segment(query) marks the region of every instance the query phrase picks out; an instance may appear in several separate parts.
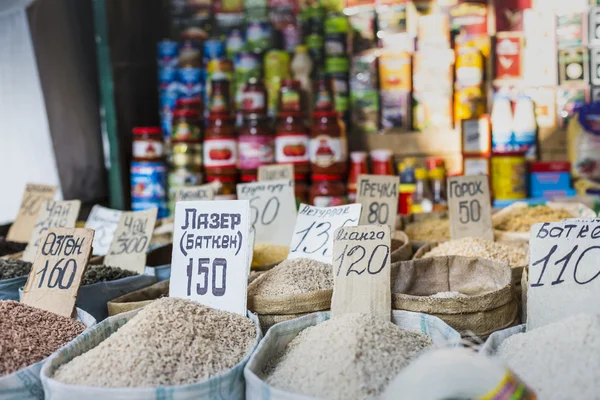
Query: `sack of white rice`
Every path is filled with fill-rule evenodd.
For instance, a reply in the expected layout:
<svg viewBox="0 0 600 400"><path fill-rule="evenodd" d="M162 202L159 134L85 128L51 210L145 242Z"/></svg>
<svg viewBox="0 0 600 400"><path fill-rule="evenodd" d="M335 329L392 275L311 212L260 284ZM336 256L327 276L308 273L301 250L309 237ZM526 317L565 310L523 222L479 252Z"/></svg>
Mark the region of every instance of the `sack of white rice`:
<svg viewBox="0 0 600 400"><path fill-rule="evenodd" d="M329 399L372 399L381 394L389 383L421 350L435 346L457 346L460 340L460 335L438 318L422 314L403 311L392 311L392 321L362 314L346 314L330 321L328 312L321 312L278 324L272 327L251 357L244 371L246 382L246 399L251 400L268 399L272 400Z"/></svg>
<svg viewBox="0 0 600 400"><path fill-rule="evenodd" d="M110 317L51 356L42 369L42 380L47 398L58 399L138 399L161 398L184 399L244 399L243 368L250 355L262 337L262 333L254 316L250 314L250 318L233 313L210 308L190 300L175 298L162 298L140 309Z"/></svg>

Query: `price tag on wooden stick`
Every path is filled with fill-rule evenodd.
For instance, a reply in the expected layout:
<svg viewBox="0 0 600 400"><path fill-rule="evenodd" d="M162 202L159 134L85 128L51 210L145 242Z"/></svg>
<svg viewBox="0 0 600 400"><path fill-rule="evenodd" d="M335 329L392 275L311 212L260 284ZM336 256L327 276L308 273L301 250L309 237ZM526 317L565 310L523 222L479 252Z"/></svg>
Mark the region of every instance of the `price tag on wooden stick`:
<svg viewBox="0 0 600 400"><path fill-rule="evenodd" d="M282 164L280 165L276 165L260 166L258 169L258 181L284 180L295 180L294 169L293 164Z"/></svg>
<svg viewBox="0 0 600 400"><path fill-rule="evenodd" d="M23 290L22 303L68 317L71 317L75 304L77 294L91 254L94 233L93 229L81 228L49 228L44 234L26 284Z"/></svg>
<svg viewBox="0 0 600 400"><path fill-rule="evenodd" d="M361 204L354 204L332 207L316 207L304 204L301 204L294 228L288 259L303 258L310 258L319 261L331 264L333 259L333 245L334 231L338 228L344 226L357 226L360 218Z"/></svg>
<svg viewBox="0 0 600 400"><path fill-rule="evenodd" d="M215 185L210 183L208 184L195 186L183 187L176 189L175 196L176 202L181 201L211 200L213 200L215 195Z"/></svg>
<svg viewBox="0 0 600 400"><path fill-rule="evenodd" d="M529 283L527 294L527 330L534 329L580 313L596 313L600 302L600 265L597 261L600 257L600 223L593 220L586 221L579 218L579 221L548 222L535 224L530 231L529 249L530 253L528 277Z"/></svg>
<svg viewBox="0 0 600 400"><path fill-rule="evenodd" d="M333 257L334 287L331 308L331 314L332 318L349 313L361 313L379 316L389 320L391 316L391 299L390 228L386 225L362 225L354 227L342 227L337 229L334 234Z"/></svg>
<svg viewBox="0 0 600 400"><path fill-rule="evenodd" d="M32 235L23 255L23 260L31 262L35 260L36 256L41 240L45 233L50 228L74 228L77 220L81 204L80 200L61 201L47 200L42 206L39 212Z"/></svg>
<svg viewBox="0 0 600 400"><path fill-rule="evenodd" d="M169 296L190 299L214 308L246 315L246 305L248 272L252 245L249 240L250 228L250 209L248 200L231 200L227 201L216 201L180 202L176 204L174 237Z"/></svg>
<svg viewBox="0 0 600 400"><path fill-rule="evenodd" d="M95 231L93 246L93 255L104 255L108 252L110 245L113 240L122 212L121 210L115 210L98 205L94 205L84 226Z"/></svg>
<svg viewBox="0 0 600 400"><path fill-rule="evenodd" d="M152 208L143 211L123 212L120 218L114 237L104 261L106 265L118 267L136 272L141 274L145 271L147 250L151 240L156 220L157 212L157 208Z"/></svg>
<svg viewBox="0 0 600 400"><path fill-rule="evenodd" d="M360 225L368 225L377 224L388 225L394 230L397 216L399 176L366 175L358 175L357 192L356 202L362 204Z"/></svg>
<svg viewBox="0 0 600 400"><path fill-rule="evenodd" d="M294 225L296 218L296 207L294 189L294 185L292 180L277 180L279 181L258 182L239 184L237 186L237 196L239 200L249 200L251 213L251 224L255 229L255 240L259 243L263 243L278 244L288 246L292 237Z"/></svg>
<svg viewBox="0 0 600 400"><path fill-rule="evenodd" d="M41 207L46 201L54 199L57 188L55 185L27 184L24 192L19 211L7 234L6 240L25 243L29 242Z"/></svg>
<svg viewBox="0 0 600 400"><path fill-rule="evenodd" d="M484 175L477 175L475 176L468 176L452 177L448 179L447 187L450 221L450 231L452 239L457 239L465 237L473 237L494 240L493 228L491 218L491 208L488 176Z"/></svg>

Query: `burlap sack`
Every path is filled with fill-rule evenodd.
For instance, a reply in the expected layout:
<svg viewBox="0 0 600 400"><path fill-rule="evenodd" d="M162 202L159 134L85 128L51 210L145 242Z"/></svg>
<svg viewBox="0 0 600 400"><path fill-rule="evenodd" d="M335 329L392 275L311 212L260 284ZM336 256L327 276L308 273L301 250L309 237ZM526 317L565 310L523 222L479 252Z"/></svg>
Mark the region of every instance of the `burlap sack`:
<svg viewBox="0 0 600 400"><path fill-rule="evenodd" d="M463 335L474 334L484 340L493 332L519 323L518 303L512 289L511 278L511 271L507 263L499 263L484 259L453 256L413 260L397 263L392 269L392 309L426 313L440 318ZM469 297L436 298L431 296L441 292L459 292Z"/></svg>
<svg viewBox="0 0 600 400"><path fill-rule="evenodd" d="M492 215L492 224L494 227L494 234L496 241L529 241L530 236L530 232L516 232L502 231L495 228L503 220L509 215L518 210L530 206L524 202L516 202ZM551 208L558 209L563 209L572 214L574 218L595 218L596 214L592 209L580 203L552 202L547 202L546 205Z"/></svg>
<svg viewBox="0 0 600 400"><path fill-rule="evenodd" d="M157 299L164 296L168 296L169 292L169 280L163 281L119 297L107 303L109 316L112 316L129 311L138 309L143 307Z"/></svg>
<svg viewBox="0 0 600 400"><path fill-rule="evenodd" d="M413 249L409 239L405 232L397 230L393 234L391 241L391 257L390 259L392 263L400 261L405 261L411 259L413 254Z"/></svg>
<svg viewBox="0 0 600 400"><path fill-rule="evenodd" d="M432 219L439 220L446 220L449 218L448 211L433 211L435 212L424 213L420 213L405 215L401 215L397 220L397 229L402 231L406 231L406 228L409 224L423 221ZM416 240L414 238L408 237L411 242L414 253L421 247L425 244L431 241ZM448 231L448 238L450 234Z"/></svg>

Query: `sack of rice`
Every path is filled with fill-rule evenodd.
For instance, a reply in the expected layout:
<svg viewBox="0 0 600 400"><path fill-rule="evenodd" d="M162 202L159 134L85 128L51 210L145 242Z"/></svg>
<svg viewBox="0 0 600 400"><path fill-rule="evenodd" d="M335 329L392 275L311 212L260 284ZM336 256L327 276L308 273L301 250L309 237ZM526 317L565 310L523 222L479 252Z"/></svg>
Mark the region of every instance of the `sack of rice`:
<svg viewBox="0 0 600 400"><path fill-rule="evenodd" d="M596 399L600 390L600 316L591 314L578 314L532 330L526 330L524 324L492 334L480 350L485 354L500 358L529 386L536 392L540 399L548 400L577 399Z"/></svg>
<svg viewBox="0 0 600 400"><path fill-rule="evenodd" d="M412 259L413 254L413 249L409 239L406 233L401 231L395 231L391 240L391 247L390 245L391 255L390 260L392 263L400 261L404 261Z"/></svg>
<svg viewBox="0 0 600 400"><path fill-rule="evenodd" d="M459 345L460 335L437 317L403 311L392 311L392 321L362 314L346 314L329 321L329 312L320 312L272 326L251 357L244 371L246 382L246 398L250 400L266 399L277 400L294 400L319 398L332 399L372 399L381 394L393 378L424 348Z"/></svg>
<svg viewBox="0 0 600 400"><path fill-rule="evenodd" d="M119 268L103 265L89 265L84 275L76 300L76 306L84 310L90 314L99 322L109 317L107 304L109 301L131 292L154 284L156 280L155 276L143 275L138 275L137 273ZM19 298L23 292L19 287Z"/></svg>
<svg viewBox="0 0 600 400"><path fill-rule="evenodd" d="M0 367L0 400L29 399L45 399L40 375L40 371L45 359L61 347L82 333L88 328L96 324L95 319L83 310L77 309L77 319L65 317L13 301L0 301Z"/></svg>
<svg viewBox="0 0 600 400"><path fill-rule="evenodd" d="M190 300L175 298L161 298L143 308L110 317L51 356L42 368L41 376L46 396L53 399L144 399L161 398L184 399L243 399L245 391L243 369L249 357L261 339L262 334L255 317L249 313L249 318L233 313L210 308Z"/></svg>
<svg viewBox="0 0 600 400"><path fill-rule="evenodd" d="M332 265L306 258L300 258L291 260L286 260L252 281L248 287L248 309L258 314L262 329L266 332L274 323L296 318L300 314L310 313L330 309L333 289Z"/></svg>
<svg viewBox="0 0 600 400"><path fill-rule="evenodd" d="M141 308L162 297L167 297L169 293L169 280L163 281L127 294L110 301L107 304L109 316L112 316Z"/></svg>
<svg viewBox="0 0 600 400"><path fill-rule="evenodd" d="M548 202L544 205L537 205L531 206L524 202L516 202L492 215L492 223L494 230L495 239L501 241L529 241L530 236L529 232L532 225L542 222L557 222L569 218L595 218L596 214L593 210L580 203L572 203Z"/></svg>
<svg viewBox="0 0 600 400"><path fill-rule="evenodd" d="M450 240L450 223L447 211L434 211L436 212L411 214L401 216L399 229L405 232L413 245L415 251L426 243L433 242L438 242Z"/></svg>
<svg viewBox="0 0 600 400"><path fill-rule="evenodd" d="M475 335L483 340L494 332L519 323L518 304L511 286L511 271L507 263L496 262L484 259L453 256L420 259L397 263L392 270L392 309L404 310L429 314L438 317L464 336Z"/></svg>

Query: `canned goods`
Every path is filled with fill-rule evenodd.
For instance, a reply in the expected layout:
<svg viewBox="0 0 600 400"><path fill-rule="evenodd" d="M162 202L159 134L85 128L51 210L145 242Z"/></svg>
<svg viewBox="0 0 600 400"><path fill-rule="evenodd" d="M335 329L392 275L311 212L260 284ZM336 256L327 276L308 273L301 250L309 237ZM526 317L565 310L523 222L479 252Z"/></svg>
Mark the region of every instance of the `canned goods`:
<svg viewBox="0 0 600 400"><path fill-rule="evenodd" d="M170 40L162 40L157 43L157 47L158 63L159 68L163 68L168 67L173 68L177 67L178 63L178 55L179 47L177 42Z"/></svg>
<svg viewBox="0 0 600 400"><path fill-rule="evenodd" d="M493 156L491 161L492 165L492 186L495 200L512 200L523 199L527 197L527 172L525 155L522 152L517 154L504 154L501 156Z"/></svg>
<svg viewBox="0 0 600 400"><path fill-rule="evenodd" d="M204 51L203 58L204 64L206 64L212 60L221 59L225 56L225 44L222 40L214 39L209 39L204 41L203 47Z"/></svg>
<svg viewBox="0 0 600 400"><path fill-rule="evenodd" d="M169 211L174 212L176 194L179 189L188 186L195 186L202 183L202 174L198 169L188 168L182 167L184 168L177 168L169 171L168 176L169 198Z"/></svg>
<svg viewBox="0 0 600 400"><path fill-rule="evenodd" d="M170 148L168 159L170 165L176 168L201 168L202 164L202 143L190 143L180 142L178 143L173 143Z"/></svg>
<svg viewBox="0 0 600 400"><path fill-rule="evenodd" d="M158 208L158 217L161 218L167 216L166 197L166 169L163 162L134 162L131 163L131 186L132 208L134 211L147 209L155 207Z"/></svg>
<svg viewBox="0 0 600 400"><path fill-rule="evenodd" d="M166 94L177 95L178 87L177 71L175 68L165 67L163 68L159 68L158 78L159 80L159 92L161 95Z"/></svg>
<svg viewBox="0 0 600 400"><path fill-rule="evenodd" d="M186 98L199 97L203 95L204 81L202 70L199 68L186 67L188 68L179 68L179 80L180 80L178 88L179 97Z"/></svg>
<svg viewBox="0 0 600 400"><path fill-rule="evenodd" d="M157 219L165 218L169 216L169 211L167 207L167 202L162 199L154 199L136 198L132 198L131 203L131 207L132 211L141 211L153 208L158 208Z"/></svg>

